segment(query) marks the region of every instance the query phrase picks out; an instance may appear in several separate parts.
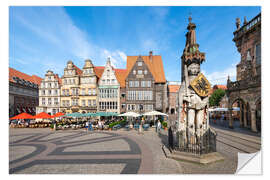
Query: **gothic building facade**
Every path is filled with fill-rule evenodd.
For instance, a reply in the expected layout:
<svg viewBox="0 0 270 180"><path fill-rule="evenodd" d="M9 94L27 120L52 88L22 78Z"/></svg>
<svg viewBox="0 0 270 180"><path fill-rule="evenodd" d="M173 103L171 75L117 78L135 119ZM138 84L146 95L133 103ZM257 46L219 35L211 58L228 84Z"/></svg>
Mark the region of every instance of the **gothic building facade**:
<svg viewBox="0 0 270 180"><path fill-rule="evenodd" d="M165 112L168 104L167 101L167 87L164 70L161 56L157 55L153 55L153 51L150 51L149 56L127 56L127 76L125 80L126 84L126 111L132 111L140 113L146 112L154 110Z"/></svg>
<svg viewBox="0 0 270 180"><path fill-rule="evenodd" d="M228 105L230 110L229 117L229 125L232 129L234 126L231 110L232 106L236 101L240 106L240 127L248 128L252 130L253 132L257 132L261 130L261 14L259 14L248 22L245 17L242 27L239 18L236 19L236 31L232 34L234 34L233 42L234 41L238 51L241 55L241 59L239 63L236 67L237 73L236 81L232 82L228 76L227 87Z"/></svg>

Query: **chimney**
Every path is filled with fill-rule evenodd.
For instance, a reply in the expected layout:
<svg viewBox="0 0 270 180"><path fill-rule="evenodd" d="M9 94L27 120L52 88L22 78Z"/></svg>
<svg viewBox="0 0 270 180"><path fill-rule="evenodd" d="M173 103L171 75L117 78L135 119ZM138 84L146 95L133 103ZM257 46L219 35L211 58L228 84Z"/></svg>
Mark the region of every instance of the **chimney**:
<svg viewBox="0 0 270 180"><path fill-rule="evenodd" d="M149 54L149 58L152 63L153 54L153 51L150 51Z"/></svg>

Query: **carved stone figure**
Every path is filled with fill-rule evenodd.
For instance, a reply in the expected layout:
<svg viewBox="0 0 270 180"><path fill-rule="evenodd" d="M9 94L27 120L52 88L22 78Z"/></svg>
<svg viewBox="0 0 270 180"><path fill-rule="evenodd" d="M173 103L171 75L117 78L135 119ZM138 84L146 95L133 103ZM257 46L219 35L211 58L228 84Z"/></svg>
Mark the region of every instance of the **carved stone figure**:
<svg viewBox="0 0 270 180"><path fill-rule="evenodd" d="M178 127L178 131L185 135L180 137L185 139L179 141L180 143L187 142L187 138L192 144L196 143L197 139L203 135L207 131L209 127L208 114L208 104L209 100L208 96L210 85L206 78L200 73L200 65L205 59L205 54L199 51L199 46L196 42L196 38L195 31L196 25L191 22L191 18L189 18L189 24L187 28L189 30L186 35L186 46L183 53L182 58L182 85L179 92L179 108L180 106L179 114Z"/></svg>

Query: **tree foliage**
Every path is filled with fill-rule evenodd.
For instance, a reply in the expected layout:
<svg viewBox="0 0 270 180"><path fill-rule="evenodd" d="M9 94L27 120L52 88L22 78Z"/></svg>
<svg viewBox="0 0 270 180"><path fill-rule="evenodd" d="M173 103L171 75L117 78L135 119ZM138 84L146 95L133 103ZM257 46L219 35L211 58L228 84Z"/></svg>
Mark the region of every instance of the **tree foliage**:
<svg viewBox="0 0 270 180"><path fill-rule="evenodd" d="M217 91L216 89L210 97L209 100L209 105L212 106L219 106L219 104L221 100L225 94L225 90L219 89L217 89Z"/></svg>

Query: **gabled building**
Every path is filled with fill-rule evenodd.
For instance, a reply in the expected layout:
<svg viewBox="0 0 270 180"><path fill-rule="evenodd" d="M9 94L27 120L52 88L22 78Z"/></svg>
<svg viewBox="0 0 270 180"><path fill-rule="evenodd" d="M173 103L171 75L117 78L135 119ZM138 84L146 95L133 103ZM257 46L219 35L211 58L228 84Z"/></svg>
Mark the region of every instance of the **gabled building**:
<svg viewBox="0 0 270 180"><path fill-rule="evenodd" d="M163 65L162 59L160 55L154 55L151 50L148 56L127 56L127 74L125 82L126 82L126 111L134 111L140 113L146 112L154 110L165 112L168 105L167 100L167 87Z"/></svg>
<svg viewBox="0 0 270 180"><path fill-rule="evenodd" d="M87 59L89 60L85 60L85 64L83 68L83 71L80 77L80 93L79 97L80 101L79 102L80 112L83 113L96 112L97 110L97 77L94 70L94 67L91 60Z"/></svg>
<svg viewBox="0 0 270 180"><path fill-rule="evenodd" d="M80 75L82 74L82 70L75 66L72 61L68 61L67 64L66 68L64 70L64 74L62 77L61 96L61 112L67 113L78 112L79 110L79 100L80 80Z"/></svg>
<svg viewBox="0 0 270 180"><path fill-rule="evenodd" d="M45 112L52 115L58 113L56 112L60 112L60 94L61 80L58 75L59 74L54 74L53 71L49 70L46 72L44 80L43 78L42 81L39 87L39 106L35 109L37 109L37 113L44 112Z"/></svg>
<svg viewBox="0 0 270 180"><path fill-rule="evenodd" d="M99 111L110 112L120 113L120 84L118 81L116 74L116 72L112 66L109 57L106 64L106 65L98 82L98 91L99 97L98 95L99 102L98 107Z"/></svg>
<svg viewBox="0 0 270 180"><path fill-rule="evenodd" d="M13 68L9 68L9 117L12 117L18 114L25 112L34 115L36 114L36 106L38 106L39 99L38 88L42 80L43 79L35 75L30 76Z"/></svg>

